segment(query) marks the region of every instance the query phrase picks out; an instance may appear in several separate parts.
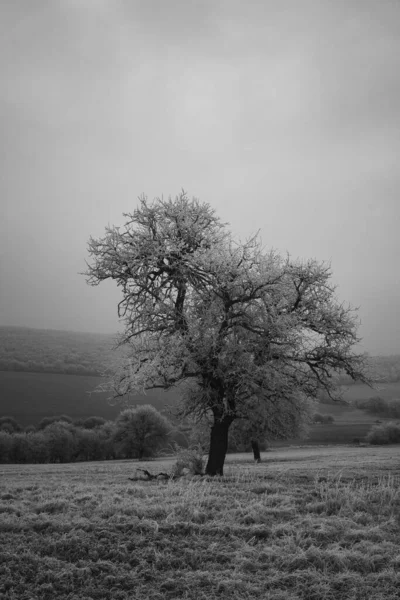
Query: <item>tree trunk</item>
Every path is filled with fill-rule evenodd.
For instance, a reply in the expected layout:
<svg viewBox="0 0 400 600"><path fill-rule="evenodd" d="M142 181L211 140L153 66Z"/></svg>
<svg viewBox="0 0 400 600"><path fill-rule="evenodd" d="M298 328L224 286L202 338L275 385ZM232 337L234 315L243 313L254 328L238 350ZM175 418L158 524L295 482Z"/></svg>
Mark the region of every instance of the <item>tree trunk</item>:
<svg viewBox="0 0 400 600"><path fill-rule="evenodd" d="M251 440L251 444L254 457L254 459L257 463L261 462L261 458L259 446L258 441L254 440Z"/></svg>
<svg viewBox="0 0 400 600"><path fill-rule="evenodd" d="M205 474L213 476L218 475L223 475L223 468L228 446L228 432L232 419L230 418L215 419L214 423L211 429L211 437L209 455Z"/></svg>

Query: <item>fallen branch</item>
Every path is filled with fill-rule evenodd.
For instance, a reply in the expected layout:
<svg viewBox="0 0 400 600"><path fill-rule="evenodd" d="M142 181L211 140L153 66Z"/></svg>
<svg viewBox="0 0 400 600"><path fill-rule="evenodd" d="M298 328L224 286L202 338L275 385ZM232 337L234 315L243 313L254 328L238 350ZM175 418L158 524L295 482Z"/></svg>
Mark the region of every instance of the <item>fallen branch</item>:
<svg viewBox="0 0 400 600"><path fill-rule="evenodd" d="M163 472L158 472L160 473L154 474L150 473L147 469L140 468L135 469L142 472L147 478L147 480L156 480L161 478L164 479L176 479L177 477L176 475ZM142 481L144 477L137 477L133 478L129 477L128 479L131 481Z"/></svg>

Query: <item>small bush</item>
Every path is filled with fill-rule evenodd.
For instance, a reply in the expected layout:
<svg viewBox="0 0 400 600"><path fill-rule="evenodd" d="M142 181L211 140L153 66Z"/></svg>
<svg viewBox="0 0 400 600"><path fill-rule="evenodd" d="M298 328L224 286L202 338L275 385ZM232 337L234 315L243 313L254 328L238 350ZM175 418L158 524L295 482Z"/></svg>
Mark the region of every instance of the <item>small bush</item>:
<svg viewBox="0 0 400 600"><path fill-rule="evenodd" d="M61 462L59 463L69 462L74 458L77 448L75 431L69 423L60 421L50 424L45 428L44 432L49 454L49 461L53 463Z"/></svg>
<svg viewBox="0 0 400 600"><path fill-rule="evenodd" d="M159 412L151 405L140 405L135 408L124 409L116 419L116 429L114 440L117 449L127 458L137 458L142 459L146 457L152 457L156 455L158 450L163 447L168 440L168 437L172 427L167 418Z"/></svg>
<svg viewBox="0 0 400 600"><path fill-rule="evenodd" d="M334 421L334 417L331 415L323 415L319 413L316 413L313 417L313 422L315 423L326 424L333 423Z"/></svg>
<svg viewBox="0 0 400 600"><path fill-rule="evenodd" d="M27 463L32 462L31 457L31 447L29 438L29 434L23 433L16 433L12 435L12 445L10 450L9 459L11 463Z"/></svg>
<svg viewBox="0 0 400 600"><path fill-rule="evenodd" d="M97 428L102 426L106 423L106 419L102 417L96 416L91 416L84 420L82 424L82 427L89 430Z"/></svg>
<svg viewBox="0 0 400 600"><path fill-rule="evenodd" d="M46 436L42 431L37 432L33 432L28 435L28 438L30 442L30 462L37 463L45 463L49 462L49 449Z"/></svg>
<svg viewBox="0 0 400 600"><path fill-rule="evenodd" d="M75 433L75 438L76 446L74 459L77 460L89 461L104 460L107 456L105 444L106 440L104 436L98 428L90 429L80 428L76 428Z"/></svg>
<svg viewBox="0 0 400 600"><path fill-rule="evenodd" d="M21 432L22 431L22 427L16 420L16 419L10 416L2 416L4 417L0 417L0 430L2 430L11 433L17 432Z"/></svg>
<svg viewBox="0 0 400 600"><path fill-rule="evenodd" d="M6 431L0 430L0 463L5 463L9 462L11 450L12 446L13 438L12 434Z"/></svg>
<svg viewBox="0 0 400 600"><path fill-rule="evenodd" d="M201 445L197 446L193 446L186 449L179 449L176 456L177 460L173 468L173 476L179 476L183 474L186 468L191 475L204 475L204 467L203 454Z"/></svg>
<svg viewBox="0 0 400 600"><path fill-rule="evenodd" d="M38 430L42 430L53 424L53 423L62 422L73 424L73 419L67 415L60 415L58 416L46 417L42 419L38 425Z"/></svg>
<svg viewBox="0 0 400 600"><path fill-rule="evenodd" d="M371 444L376 445L382 445L396 443L400 443L400 424L392 422L389 422L378 425L374 425L369 432L366 437L366 441Z"/></svg>
<svg viewBox="0 0 400 600"><path fill-rule="evenodd" d="M370 413L371 414L389 418L396 419L400 418L400 401L395 399L387 400L383 398L378 396L374 396L366 400L361 400L355 403L357 407Z"/></svg>

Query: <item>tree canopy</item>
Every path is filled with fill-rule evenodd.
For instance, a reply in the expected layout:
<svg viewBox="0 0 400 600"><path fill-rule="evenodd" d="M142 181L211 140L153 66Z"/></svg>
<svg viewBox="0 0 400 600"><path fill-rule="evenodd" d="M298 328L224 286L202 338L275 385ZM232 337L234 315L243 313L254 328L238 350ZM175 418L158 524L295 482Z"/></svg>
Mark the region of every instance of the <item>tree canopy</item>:
<svg viewBox="0 0 400 600"><path fill-rule="evenodd" d="M358 321L356 311L340 303L336 297L330 265L316 260L299 261L264 248L258 234L243 242L237 240L208 204L190 198L183 192L174 199L149 201L143 196L137 209L125 215L125 227L107 227L104 237L89 240L90 261L86 272L88 284L95 285L106 279L115 280L123 294L117 312L125 326L118 344L127 350L108 385L115 397L159 387L166 389L177 386L182 394L181 415L212 416L210 452L206 471L210 474L222 474L230 423L262 404L267 415L270 407L282 407L285 415L288 405L300 409L306 398L316 398L322 388L334 399L338 394L332 374L338 371L367 383L364 356L353 351L357 338Z"/></svg>

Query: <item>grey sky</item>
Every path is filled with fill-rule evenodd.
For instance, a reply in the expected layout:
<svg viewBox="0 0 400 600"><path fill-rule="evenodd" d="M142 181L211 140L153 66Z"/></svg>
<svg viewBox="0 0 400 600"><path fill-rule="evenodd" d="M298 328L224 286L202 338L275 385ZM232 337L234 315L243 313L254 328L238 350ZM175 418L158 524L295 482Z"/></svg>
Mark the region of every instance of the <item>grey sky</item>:
<svg viewBox="0 0 400 600"><path fill-rule="evenodd" d="M0 8L1 127L0 324L107 332L118 329L116 310L119 293L112 283L90 289L78 272L84 270L88 237L102 235L107 224L123 225L122 212L134 210L139 194L174 196L182 189L210 204L241 238L260 228L264 243L298 257L331 260L340 299L360 307L362 347L371 353L400 353L400 198L400 3L396 0L274 0L203 0L2 0Z"/></svg>

